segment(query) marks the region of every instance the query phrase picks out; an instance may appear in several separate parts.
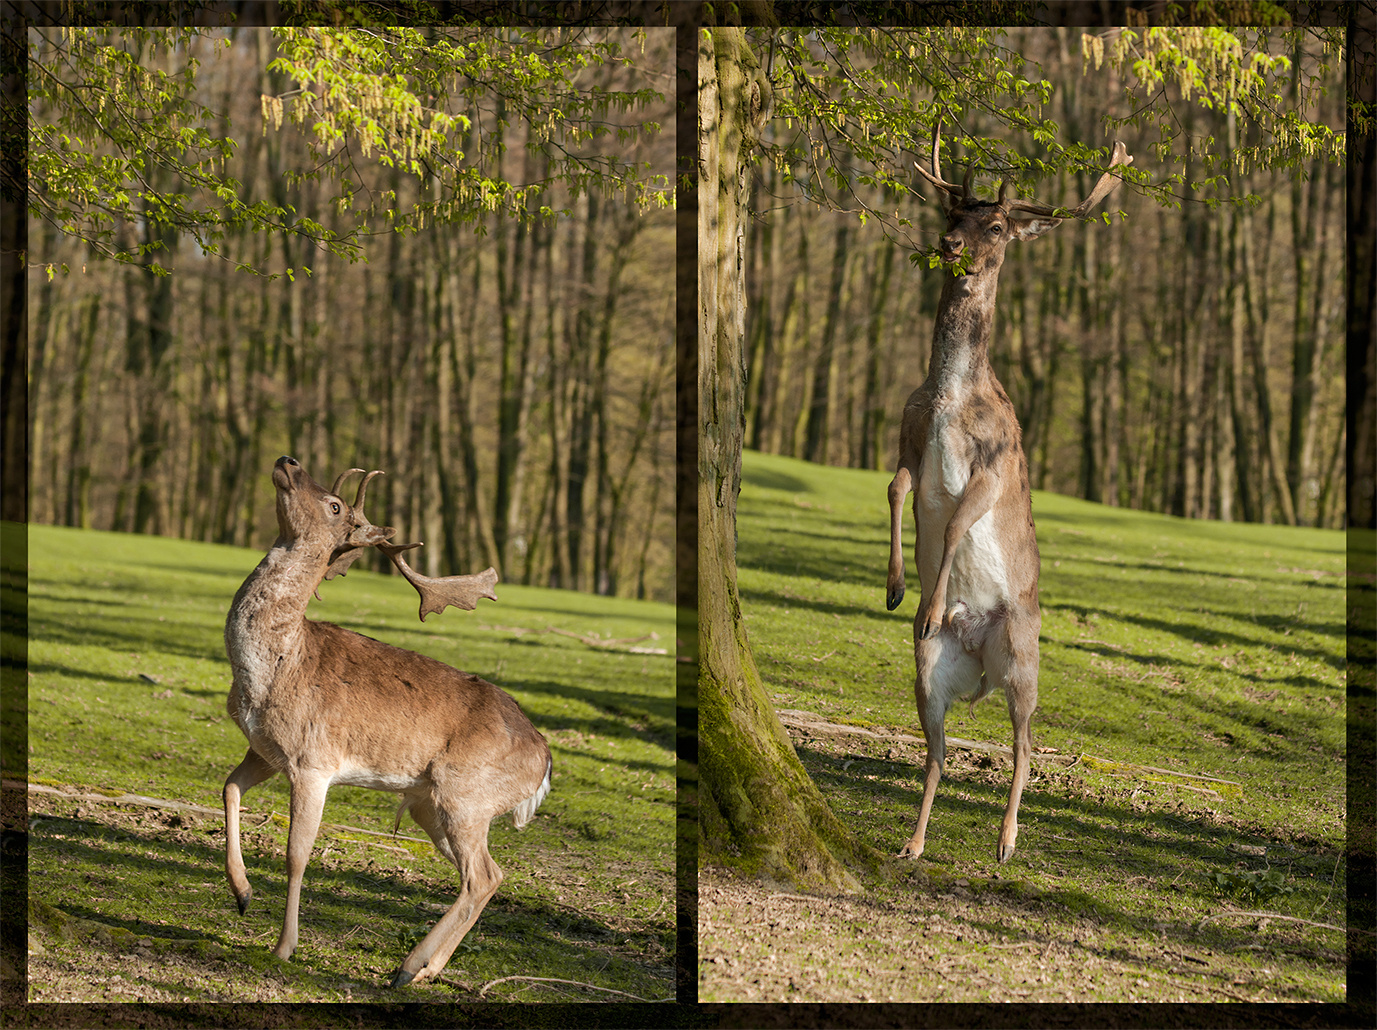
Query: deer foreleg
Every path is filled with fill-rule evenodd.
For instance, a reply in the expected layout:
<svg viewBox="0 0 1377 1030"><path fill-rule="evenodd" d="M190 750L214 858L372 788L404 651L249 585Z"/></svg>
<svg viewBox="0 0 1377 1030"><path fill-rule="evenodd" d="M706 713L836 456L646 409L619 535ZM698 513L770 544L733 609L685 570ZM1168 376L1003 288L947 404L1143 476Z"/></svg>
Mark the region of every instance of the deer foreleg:
<svg viewBox="0 0 1377 1030"><path fill-rule="evenodd" d="M887 579L886 603L888 610L892 611L902 602L905 592L905 571L902 544L902 526L904 502L912 488L914 480L913 473L907 465L901 463L888 489L891 524L891 541Z"/></svg>
<svg viewBox="0 0 1377 1030"><path fill-rule="evenodd" d="M999 496L1001 483L997 475L984 467L972 471L963 493L945 528L942 558L931 595L925 591L918 610L916 625L918 639L929 639L935 636L941 628L945 610L945 595L953 561L958 546L969 528L990 510Z"/></svg>
<svg viewBox="0 0 1377 1030"><path fill-rule="evenodd" d="M250 747L242 762L235 768L227 779L223 792L223 799L226 830L226 873L241 915L247 910L252 897L252 890L247 878L240 847L239 816L241 798L249 789L273 775L275 770Z"/></svg>
<svg viewBox="0 0 1377 1030"><path fill-rule="evenodd" d="M282 932L273 953L282 960L290 958L298 942L298 917L302 880L319 829L330 778L315 771L300 771L291 786L290 811L287 857L288 891Z"/></svg>

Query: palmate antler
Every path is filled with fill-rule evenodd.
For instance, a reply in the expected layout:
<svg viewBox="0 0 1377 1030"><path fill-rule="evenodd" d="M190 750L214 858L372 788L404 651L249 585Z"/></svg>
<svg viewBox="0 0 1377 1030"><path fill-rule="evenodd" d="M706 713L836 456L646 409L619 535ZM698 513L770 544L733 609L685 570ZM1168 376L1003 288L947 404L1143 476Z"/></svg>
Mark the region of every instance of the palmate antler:
<svg viewBox="0 0 1377 1030"><path fill-rule="evenodd" d="M1053 217L1083 217L1109 194L1121 182L1121 175L1115 174L1114 169L1132 164L1133 160L1122 141L1115 140L1109 167L1086 198L1073 208L1063 208L1022 199L1006 200L1008 180L1001 181L997 202L1009 212L1018 212ZM941 177L939 161L940 114L934 123L931 165L931 174L915 161L914 168L936 187L958 201L969 200L973 166L969 166L961 187L945 181Z"/></svg>
<svg viewBox="0 0 1377 1030"><path fill-rule="evenodd" d="M427 613L441 613L445 607L452 606L465 610L474 610L480 598L497 599L494 590L499 577L492 566L478 574L433 578L416 573L401 556L402 552L422 546L420 542L399 545L383 542L376 544L420 594L419 618L424 623ZM341 547L332 556L331 564L324 577L327 581L337 575L343 575L351 564L366 550L366 546ZM380 469L366 473L350 509L361 526L371 526L362 508L368 483L376 476L384 474ZM344 480L350 475L365 470L354 468L339 474L330 491L337 496ZM383 532L389 537L396 531L387 527Z"/></svg>

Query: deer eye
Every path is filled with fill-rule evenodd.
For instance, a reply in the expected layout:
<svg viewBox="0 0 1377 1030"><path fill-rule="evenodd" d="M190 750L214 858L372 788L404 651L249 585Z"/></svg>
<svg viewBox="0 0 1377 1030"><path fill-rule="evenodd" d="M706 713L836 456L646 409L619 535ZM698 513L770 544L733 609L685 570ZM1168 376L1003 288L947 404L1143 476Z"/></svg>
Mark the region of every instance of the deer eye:
<svg viewBox="0 0 1377 1030"><path fill-rule="evenodd" d="M337 502L331 502L331 512L336 515L340 514L341 508L340 504Z"/></svg>
<svg viewBox="0 0 1377 1030"><path fill-rule="evenodd" d="M997 223L992 225L991 225L989 230L991 233L998 234L1002 233L1002 226Z"/></svg>

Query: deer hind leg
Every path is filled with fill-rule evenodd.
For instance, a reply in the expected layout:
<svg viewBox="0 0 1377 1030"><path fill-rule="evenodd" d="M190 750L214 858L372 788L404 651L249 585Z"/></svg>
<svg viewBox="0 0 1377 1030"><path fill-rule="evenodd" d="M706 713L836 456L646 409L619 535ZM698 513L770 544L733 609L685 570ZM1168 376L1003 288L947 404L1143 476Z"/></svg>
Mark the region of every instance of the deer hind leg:
<svg viewBox="0 0 1377 1030"><path fill-rule="evenodd" d="M891 541L887 579L886 602L888 610L893 611L902 602L905 592L905 565L902 544L902 525L905 499L912 490L915 478L914 471L901 461L894 478L888 488L891 528Z"/></svg>
<svg viewBox="0 0 1377 1030"><path fill-rule="evenodd" d="M1029 778L1031 750L1030 722L1037 704L1038 638L1040 618L1012 615L1005 623L1005 632L994 635L985 652L986 671L1004 690L1013 729L1014 771L1009 798L1001 825L997 848L997 860L1004 864L1014 853L1018 829L1017 816L1023 790Z"/></svg>
<svg viewBox="0 0 1377 1030"><path fill-rule="evenodd" d="M278 943L273 952L279 959L289 959L298 942L298 917L302 880L320 825L326 795L330 780L328 775L311 770L299 770L291 784L290 815L287 854L288 889L283 928Z"/></svg>
<svg viewBox="0 0 1377 1030"><path fill-rule="evenodd" d="M459 869L462 885L456 901L405 959L389 986L397 987L437 976L446 966L451 956L502 882L504 875L487 851L488 820L454 825L428 798L413 803L410 808L411 816L430 836L438 851Z"/></svg>
<svg viewBox="0 0 1377 1030"><path fill-rule="evenodd" d="M899 853L899 857L918 858L924 851L926 830L945 760L945 713L957 697L979 690L981 667L977 659L966 651L956 634L950 629L943 629L936 637L924 639L918 636L920 625L915 616L915 652L916 670L915 693L919 716L927 747L924 786L917 825L910 839Z"/></svg>
<svg viewBox="0 0 1377 1030"><path fill-rule="evenodd" d="M252 889L248 881L240 849L239 816L241 798L250 789L273 775L276 770L251 748L242 762L231 772L224 786L223 799L226 829L226 874L241 915L245 913L252 898Z"/></svg>

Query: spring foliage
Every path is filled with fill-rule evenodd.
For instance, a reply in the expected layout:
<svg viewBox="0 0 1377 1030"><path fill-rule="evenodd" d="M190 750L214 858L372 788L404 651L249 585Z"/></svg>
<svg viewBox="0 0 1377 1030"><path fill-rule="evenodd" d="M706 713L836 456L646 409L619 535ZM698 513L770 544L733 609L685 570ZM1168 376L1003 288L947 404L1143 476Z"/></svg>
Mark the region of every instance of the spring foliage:
<svg viewBox="0 0 1377 1030"><path fill-rule="evenodd" d="M67 29L33 30L29 55L29 212L88 242L96 253L123 261L139 261L160 244L134 241L128 227L145 221L189 235L207 254L218 254L227 233L249 229L291 233L352 261L362 256L361 236L371 231L414 230L436 222L477 222L488 211L525 219L562 213L538 200L556 180L575 198L588 191L628 194L643 209L672 205L669 178L622 156L634 140L659 133L659 123L642 119L644 107L663 98L648 87L619 89L588 85L582 69L633 64L645 37L588 30L358 29L274 28L274 54L266 69L279 89L261 94L261 124L232 126L227 114L208 106L197 75L207 51L230 48L230 36L218 29ZM342 224L328 226L272 199L248 200L243 185L226 171L245 131L277 133L288 123L306 132L311 162L286 173L291 185L306 180L329 183ZM549 156L548 176L536 182L512 182L500 175L504 132L516 120L538 128L531 141ZM381 180L378 169L397 169L425 184L419 199L405 203ZM154 260L144 262L158 274L167 271Z"/></svg>

